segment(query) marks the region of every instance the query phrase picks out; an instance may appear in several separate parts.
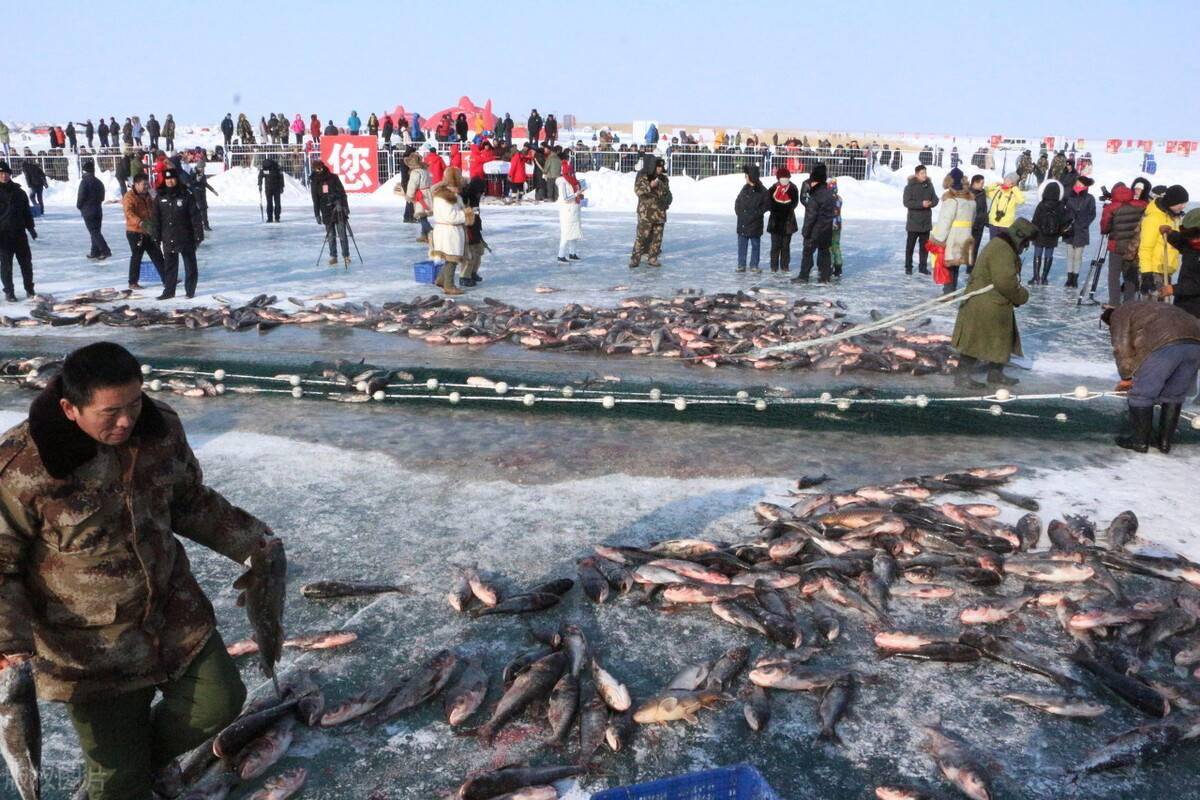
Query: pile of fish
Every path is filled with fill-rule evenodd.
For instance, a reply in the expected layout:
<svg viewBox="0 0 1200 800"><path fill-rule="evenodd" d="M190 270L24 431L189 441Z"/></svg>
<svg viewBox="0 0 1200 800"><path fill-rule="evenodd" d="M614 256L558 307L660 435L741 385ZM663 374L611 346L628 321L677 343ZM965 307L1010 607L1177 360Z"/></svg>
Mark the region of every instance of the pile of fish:
<svg viewBox="0 0 1200 800"><path fill-rule="evenodd" d="M462 800L554 800L556 781L603 771L606 751L625 751L641 726L692 723L735 706L750 732L764 732L781 709L778 693L814 695L817 737L834 749L843 743L840 724L850 711L869 717L865 687L902 690L890 665L952 663L960 670L1011 669L1021 688L998 692L994 702L1101 727L1111 735L1099 747L1082 746L1061 769L1060 795L1072 794L1091 774L1161 760L1200 739L1200 647L1200 566L1181 556L1163 554L1138 539L1138 517L1123 511L1101 531L1087 517L1067 516L1042 526L1037 501L1005 488L1019 469L1005 466L968 469L841 491L821 491L827 476L800 479L790 506L761 502L753 510L758 532L736 543L679 538L640 546L601 543L577 560L577 576L522 587L473 567L454 574L445 600L469 621L498 613L523 614L532 641L491 676L477 651L464 655L452 645L416 658L401 675L329 704L310 670L281 674L277 694L249 705L240 718L160 779L161 794L200 800L223 799L234 785L263 776L285 755L301 724L315 733L358 722L369 731L437 700L450 727L486 748L502 736L508 744L527 735L509 730L522 716L544 731L549 764L492 766L465 777L455 796ZM636 695L606 661L600 635L585 636L580 604L567 605L576 583L591 602L669 613L670 620L703 613L749 637L721 653L700 654L664 685ZM980 719L916 720L931 770L965 798L992 800L994 776L974 731L985 729L984 708L971 707ZM406 591L389 582L319 581L300 590L313 602ZM351 630L295 636L279 646L311 650L341 647L358 638ZM945 797L930 781L922 785L882 782L872 788L879 800ZM256 798L287 798L304 784L303 769L277 776ZM17 752L6 735L4 755L15 775L37 776L30 754ZM1001 509L985 497L1028 511L1011 525L1000 521ZM564 606L566 619L544 626L535 615ZM980 495L976 502L938 502L938 494ZM250 640L229 646L238 655L257 650ZM15 692L0 679L0 705ZM862 644L879 656L864 664Z"/></svg>
<svg viewBox="0 0 1200 800"><path fill-rule="evenodd" d="M852 329L840 301L811 301L766 289L707 295L689 292L669 298L628 297L612 308L573 303L557 309L524 309L485 297L478 305L438 296L417 297L410 302L334 303L346 294L333 291L305 299L287 298L294 309L277 308L278 297L263 294L238 307L218 297L219 306L160 309L129 305L130 290L100 289L59 302L40 295L28 318L0 317L0 327L96 325L139 328L157 326L266 332L283 325L325 325L357 328L412 337L433 345L488 345L506 341L531 349L674 358L711 367L735 365L766 369L809 369L922 374L945 373L958 363L948 335L915 331L929 320L915 324L914 329L896 327L796 352L760 357L754 354L759 348L825 337Z"/></svg>

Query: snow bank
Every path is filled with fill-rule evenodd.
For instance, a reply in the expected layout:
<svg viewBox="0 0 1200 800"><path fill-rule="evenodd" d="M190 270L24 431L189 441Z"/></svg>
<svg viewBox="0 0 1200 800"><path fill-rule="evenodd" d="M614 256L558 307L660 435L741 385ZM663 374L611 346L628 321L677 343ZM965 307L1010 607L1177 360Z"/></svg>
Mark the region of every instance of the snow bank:
<svg viewBox="0 0 1200 800"><path fill-rule="evenodd" d="M209 194L209 206L250 206L257 205L260 198L257 180L258 170L250 167L236 167L211 177L207 181L220 195ZM311 196L308 189L293 177L284 174L285 185L281 203L289 205L311 205Z"/></svg>

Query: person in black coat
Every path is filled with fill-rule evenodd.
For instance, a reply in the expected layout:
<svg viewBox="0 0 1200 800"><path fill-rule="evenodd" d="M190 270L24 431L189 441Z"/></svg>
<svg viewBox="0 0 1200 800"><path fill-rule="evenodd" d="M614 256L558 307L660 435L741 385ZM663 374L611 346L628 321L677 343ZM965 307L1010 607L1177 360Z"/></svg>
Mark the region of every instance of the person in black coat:
<svg viewBox="0 0 1200 800"><path fill-rule="evenodd" d="M938 204L939 198L928 176L924 165L918 165L913 175L908 178L902 197L903 206L907 209L905 259L905 274L912 274L914 246L919 245L919 273L928 274L928 253L925 248L932 228L932 208Z"/></svg>
<svg viewBox="0 0 1200 800"><path fill-rule="evenodd" d="M89 118L84 125L84 135L89 149L93 149L93 144L95 133L95 127Z"/></svg>
<svg viewBox="0 0 1200 800"><path fill-rule="evenodd" d="M346 268L350 263L349 244L347 234L348 205L347 196L339 177L330 171L324 162L318 160L313 166L310 188L314 212L317 222L324 225L330 253L329 266L335 266L338 262L338 242L340 242Z"/></svg>
<svg viewBox="0 0 1200 800"><path fill-rule="evenodd" d="M763 215L767 210L767 191L761 182L759 166L747 164L744 168L746 183L741 189L735 201L736 229L738 240L738 255L737 272L745 272L747 265L747 250L750 250L750 271L759 273L761 238L764 231Z"/></svg>
<svg viewBox="0 0 1200 800"><path fill-rule="evenodd" d="M1181 263L1175 284L1166 283L1160 293L1162 297L1173 295L1175 305L1196 317L1200 317L1200 210L1193 209L1183 217L1179 230L1167 233L1167 243L1181 253Z"/></svg>
<svg viewBox="0 0 1200 800"><path fill-rule="evenodd" d="M273 158L268 157L261 164L257 179L260 193L265 191L266 203L266 223L280 222L281 198L284 187L284 177L279 163Z"/></svg>
<svg viewBox="0 0 1200 800"><path fill-rule="evenodd" d="M818 282L829 283L832 277L831 246L833 238L833 227L836 214L836 201L827 181L827 169L825 163L817 163L812 169L806 183L808 188L805 206L804 222L802 227L803 243L801 270L794 282L807 283L812 269L815 252L818 269Z"/></svg>
<svg viewBox="0 0 1200 800"><path fill-rule="evenodd" d="M109 144L108 130L107 125L101 116L99 125L94 129L99 138L101 148L107 148ZM89 145L91 148L91 140L92 133L87 134ZM92 129L92 123L88 122L88 130Z"/></svg>
<svg viewBox="0 0 1200 800"><path fill-rule="evenodd" d="M464 113L459 113L455 121L455 131L458 141L463 142L468 141L469 128L467 119Z"/></svg>
<svg viewBox="0 0 1200 800"><path fill-rule="evenodd" d="M15 256L20 268L27 298L32 298L35 292L34 288L31 252L26 234L36 240L37 234L28 199L23 188L12 181L12 170L7 162L0 160L0 281L2 281L5 299L9 302L16 302L12 273L12 263Z"/></svg>
<svg viewBox="0 0 1200 800"><path fill-rule="evenodd" d="M198 210L202 225L202 230L208 232L212 231L209 221L207 193L211 192L215 195L219 196L218 192L209 184L205 172L205 160L200 160L195 163L191 187L189 187Z"/></svg>
<svg viewBox="0 0 1200 800"><path fill-rule="evenodd" d="M37 206L44 214L44 207L43 192L47 185L47 176L38 162L32 159L25 159L21 166L23 175L25 179L31 204Z"/></svg>
<svg viewBox="0 0 1200 800"><path fill-rule="evenodd" d="M970 184L970 189L975 199L976 205L975 215L972 224L973 250L972 263L966 267L969 275L977 259L982 240L982 235L987 225L988 202L985 185L985 176L977 174L972 177Z"/></svg>
<svg viewBox="0 0 1200 800"><path fill-rule="evenodd" d="M779 167L776 172L777 181L768 192L768 208L769 214L767 229L771 236L770 264L771 272L783 271L788 273L790 266L790 241L792 236L798 229L795 210L799 202L799 192L796 186L791 183L789 170L785 167Z"/></svg>
<svg viewBox="0 0 1200 800"><path fill-rule="evenodd" d="M546 119L544 125L547 143L552 146L556 144L558 129L558 123L553 113L549 114Z"/></svg>
<svg viewBox="0 0 1200 800"><path fill-rule="evenodd" d="M69 121L65 131L65 135L67 139L71 152L78 153L77 136L77 131L73 124L73 121Z"/></svg>
<svg viewBox="0 0 1200 800"><path fill-rule="evenodd" d="M198 268L196 256L196 246L201 237L202 221L192 195L180 182L176 169L172 167L164 170L164 186L155 198L151 226L151 237L161 245L164 257L163 281L164 289L158 300L173 299L177 288L179 263L182 257L185 271L185 291L188 298L194 297L198 280Z"/></svg>
<svg viewBox="0 0 1200 800"><path fill-rule="evenodd" d="M1055 251L1061 236L1069 223L1070 216L1066 206L1062 199L1062 186L1056 181L1052 179L1047 182L1042 190L1042 197L1035 210L1032 221L1038 232L1034 242L1033 274L1029 285L1046 285L1053 263Z"/></svg>
<svg viewBox="0 0 1200 800"><path fill-rule="evenodd" d="M540 133L542 128L542 119L535 108L533 109L527 121L527 130L528 140L536 144L539 140Z"/></svg>
<svg viewBox="0 0 1200 800"><path fill-rule="evenodd" d="M404 188L408 186L410 172L410 168L407 162L408 157L418 151L414 146L410 145L405 147L400 158L399 165L399 169L401 180L399 187L399 192L404 192ZM414 204L406 199L405 207L402 220L405 223L415 224L417 221L414 216Z"/></svg>
<svg viewBox="0 0 1200 800"><path fill-rule="evenodd" d="M83 175L77 194L77 208L80 212L91 239L91 248L87 256L88 260L103 260L113 255L102 233L102 206L105 196L104 184L95 175L95 165L93 159L84 159L82 166Z"/></svg>
<svg viewBox="0 0 1200 800"><path fill-rule="evenodd" d="M150 148L152 151L158 149L158 143L161 131L160 123L151 113L145 127L149 137Z"/></svg>
<svg viewBox="0 0 1200 800"><path fill-rule="evenodd" d="M117 158L115 166L115 175L119 188L119 195L122 199L128 190L128 183L130 176L130 155L122 155Z"/></svg>

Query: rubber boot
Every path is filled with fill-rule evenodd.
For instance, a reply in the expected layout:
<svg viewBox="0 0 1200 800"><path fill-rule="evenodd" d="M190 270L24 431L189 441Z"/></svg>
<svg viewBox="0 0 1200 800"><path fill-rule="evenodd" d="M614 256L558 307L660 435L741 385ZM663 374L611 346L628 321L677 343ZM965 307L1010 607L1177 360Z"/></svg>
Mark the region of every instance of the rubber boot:
<svg viewBox="0 0 1200 800"><path fill-rule="evenodd" d="M1053 264L1046 264L1043 269L1040 281L1041 285L1048 285L1048 279L1052 265Z"/></svg>
<svg viewBox="0 0 1200 800"><path fill-rule="evenodd" d="M971 373L976 367L978 363L975 358L967 356L960 356L959 364L954 374L954 384L955 388L966 389L980 389L984 388L984 384L975 380L971 377Z"/></svg>
<svg viewBox="0 0 1200 800"><path fill-rule="evenodd" d="M1183 405L1179 403L1165 403L1161 405L1159 428L1156 445L1159 450L1165 454L1170 452L1172 445L1172 441L1178 425Z"/></svg>
<svg viewBox="0 0 1200 800"><path fill-rule="evenodd" d="M1019 380L1005 375L1003 371L1003 365L997 364L992 364L988 370L986 379L988 386L1001 386L1005 387L1018 385Z"/></svg>
<svg viewBox="0 0 1200 800"><path fill-rule="evenodd" d="M1115 441L1119 447L1141 453L1147 453L1152 432L1154 411L1153 407L1138 408L1130 407L1129 412L1130 422L1133 430L1132 435L1117 437Z"/></svg>
<svg viewBox="0 0 1200 800"><path fill-rule="evenodd" d="M442 281L441 285L445 295L460 295L464 292L456 286L454 281L454 277L456 266L453 262L446 262L442 269Z"/></svg>

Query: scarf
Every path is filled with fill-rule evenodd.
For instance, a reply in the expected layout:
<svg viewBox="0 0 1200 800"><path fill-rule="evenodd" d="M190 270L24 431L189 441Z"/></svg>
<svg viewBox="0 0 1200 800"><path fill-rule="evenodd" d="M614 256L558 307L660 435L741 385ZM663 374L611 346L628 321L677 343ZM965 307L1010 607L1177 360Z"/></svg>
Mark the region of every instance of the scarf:
<svg viewBox="0 0 1200 800"><path fill-rule="evenodd" d="M780 183L776 183L773 199L777 202L784 203L788 203L791 199L789 193L790 183L788 187Z"/></svg>

